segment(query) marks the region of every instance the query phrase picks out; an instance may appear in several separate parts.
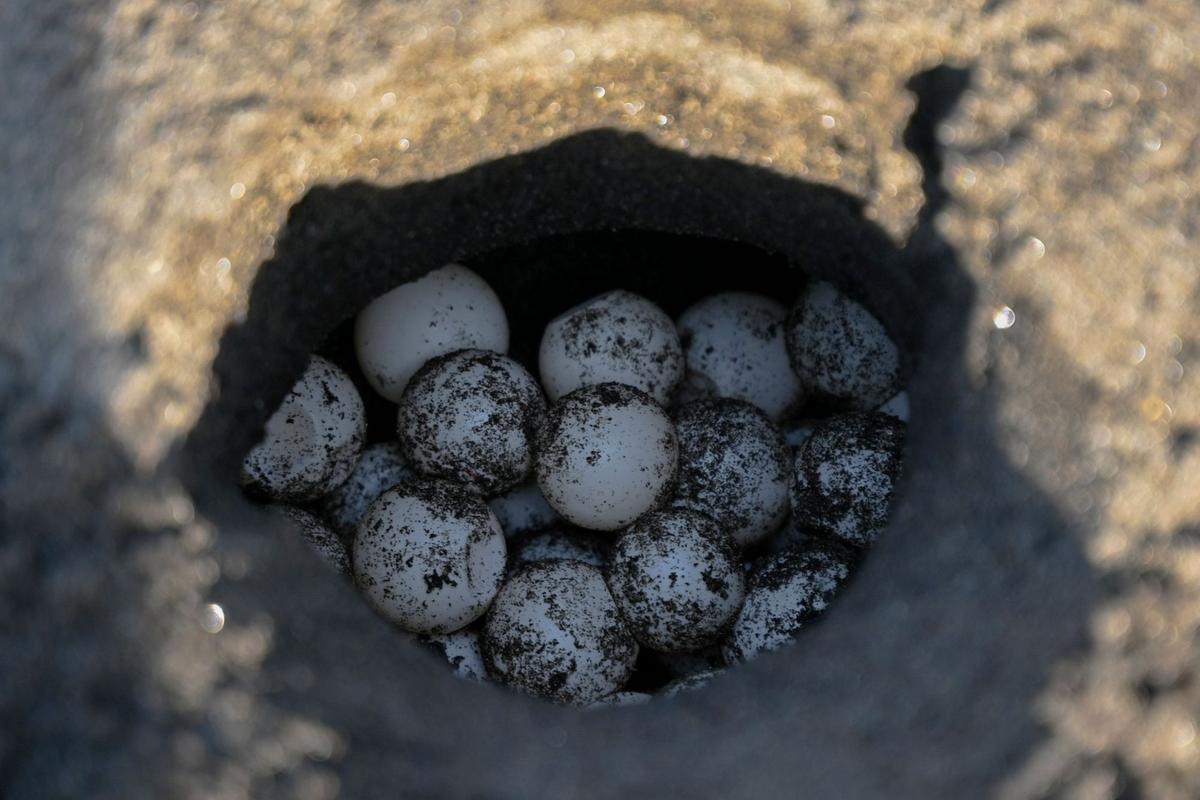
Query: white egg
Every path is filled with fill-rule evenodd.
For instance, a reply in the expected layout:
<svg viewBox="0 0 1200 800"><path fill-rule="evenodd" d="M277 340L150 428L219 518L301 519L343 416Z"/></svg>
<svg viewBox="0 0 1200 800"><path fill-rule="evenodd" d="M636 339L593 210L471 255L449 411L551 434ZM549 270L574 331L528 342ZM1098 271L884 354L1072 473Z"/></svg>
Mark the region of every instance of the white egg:
<svg viewBox="0 0 1200 800"><path fill-rule="evenodd" d="M536 481L530 481L488 501L490 507L501 524L506 536L510 538L526 532L538 530L548 527L561 519L546 500Z"/></svg>
<svg viewBox="0 0 1200 800"><path fill-rule="evenodd" d="M614 545L607 574L608 587L639 643L662 652L688 652L717 642L728 629L743 602L745 585L737 547L732 538L707 516L687 510L671 510L646 514L626 530Z"/></svg>
<svg viewBox="0 0 1200 800"><path fill-rule="evenodd" d="M526 480L534 466L534 441L547 408L540 387L531 375L518 363L498 353L481 350L461 350L429 360L410 381L400 401L397 428L401 446L410 463L425 474L472 483L487 495L505 491Z"/></svg>
<svg viewBox="0 0 1200 800"><path fill-rule="evenodd" d="M461 628L482 615L500 587L506 564L506 546L499 524L483 500L466 486L442 480L413 479L384 493L374 503L358 527L353 546L353 566L357 584L370 603L386 617L407 631L418 633L447 633Z"/></svg>
<svg viewBox="0 0 1200 800"><path fill-rule="evenodd" d="M364 442L366 427L364 406L354 384L344 372L322 357L313 356L301 378L267 422L263 440L248 452L243 462L242 483L253 493L277 501L294 503L312 500L336 488L351 474Z"/></svg>
<svg viewBox="0 0 1200 800"><path fill-rule="evenodd" d="M355 347L362 371L377 393L397 403L410 379L425 362L434 357L466 348L476 348L506 353L509 342L509 328L504 309L494 291L479 275L464 267L452 264L431 272L419 279L402 285L375 299L360 312L355 322Z"/></svg>
<svg viewBox="0 0 1200 800"><path fill-rule="evenodd" d="M292 506L276 506L298 529L311 549L336 570L346 576L352 574L347 548L341 539L321 520L309 512Z"/></svg>
<svg viewBox="0 0 1200 800"><path fill-rule="evenodd" d="M895 393L898 386L900 366L899 351L883 326L867 309L826 282L817 282L808 287L798 300L787 320L787 344L792 366L806 387L841 400L856 408L873 409Z"/></svg>
<svg viewBox="0 0 1200 800"><path fill-rule="evenodd" d="M803 385L791 367L785 340L786 307L764 296L743 292L727 292L710 297L693 305L679 317L677 325L689 371L706 377L715 388L717 396L743 400L758 406L773 420L777 420L803 401Z"/></svg>
<svg viewBox="0 0 1200 800"><path fill-rule="evenodd" d="M487 675L483 660L479 634L472 630L461 630L446 634L437 634L427 637L428 641L436 647L446 658L456 675L462 678L478 682L487 682Z"/></svg>
<svg viewBox="0 0 1200 800"><path fill-rule="evenodd" d="M539 366L542 382L552 402L581 387L606 383L621 383L640 389L665 406L684 373L684 360L677 332L669 316L651 301L627 291L615 290L599 296L569 310L547 325L540 345Z"/></svg>
<svg viewBox="0 0 1200 800"><path fill-rule="evenodd" d="M564 703L587 705L620 689L632 673L639 649L607 588L600 569L574 561L537 562L522 568L505 583L492 605L483 628L483 654L490 678L519 690Z"/></svg>
<svg viewBox="0 0 1200 800"><path fill-rule="evenodd" d="M351 474L339 487L322 499L320 506L320 513L340 536L351 540L359 523L372 503L385 491L397 485L415 474L401 453L397 441L372 444L363 450Z"/></svg>
<svg viewBox="0 0 1200 800"><path fill-rule="evenodd" d="M902 452L905 428L903 423L889 415L870 412L854 412L831 417L822 422L798 451L795 458L792 492L793 521L804 528L836 536L852 544L861 546L871 543L887 523L894 491L902 466Z"/></svg>
<svg viewBox="0 0 1200 800"><path fill-rule="evenodd" d="M678 484L671 506L697 511L711 517L743 547L759 542L781 525L788 514L792 458L782 435L762 411L746 402L732 399L719 399L689 404L678 410L675 417L679 448Z"/></svg>
<svg viewBox="0 0 1200 800"><path fill-rule="evenodd" d="M547 501L563 518L581 527L597 530L614 530L624 527L663 501L670 491L677 467L678 449L674 426L662 408L644 393L623 384L604 384L580 389L562 398L548 413L539 440L537 480Z"/></svg>
<svg viewBox="0 0 1200 800"><path fill-rule="evenodd" d="M763 652L775 650L789 643L804 625L825 609L838 589L849 575L849 554L836 548L813 546L794 549L768 559L751 574L746 600L722 649L728 663L748 660Z"/></svg>

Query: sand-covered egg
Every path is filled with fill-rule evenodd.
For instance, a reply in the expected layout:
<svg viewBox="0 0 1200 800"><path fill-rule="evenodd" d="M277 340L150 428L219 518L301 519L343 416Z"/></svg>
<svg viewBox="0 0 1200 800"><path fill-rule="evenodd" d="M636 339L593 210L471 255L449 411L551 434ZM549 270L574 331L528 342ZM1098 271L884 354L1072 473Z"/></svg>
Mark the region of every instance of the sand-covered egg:
<svg viewBox="0 0 1200 800"><path fill-rule="evenodd" d="M611 536L557 526L549 529L524 535L512 542L510 550L510 568L541 561L574 560L601 568L606 566L612 543Z"/></svg>
<svg viewBox="0 0 1200 800"><path fill-rule="evenodd" d="M768 559L751 573L745 602L723 646L723 653L730 663L748 660L763 652L775 650L789 643L805 624L826 608L837 590L850 574L850 554L836 546L816 545L790 550Z"/></svg>
<svg viewBox="0 0 1200 800"><path fill-rule="evenodd" d="M617 692L632 674L638 651L637 644L611 596L599 569L576 561L535 562L520 569L503 586L492 605L484 624L482 642L484 658L490 678L517 689L562 703L586 705Z"/></svg>
<svg viewBox="0 0 1200 800"><path fill-rule="evenodd" d="M359 523L373 502L384 492L415 474L404 458L396 441L375 443L364 448L350 476L339 486L321 500L319 507L320 513L338 534L348 540L352 539Z"/></svg>
<svg viewBox="0 0 1200 800"><path fill-rule="evenodd" d="M738 550L732 538L707 516L691 511L675 509L647 514L623 533L614 545L607 574L608 587L639 643L662 652L689 652L716 642L725 633L743 603L745 585Z"/></svg>
<svg viewBox="0 0 1200 800"><path fill-rule="evenodd" d="M399 401L410 379L425 362L437 356L463 349L474 348L506 353L509 345L509 328L505 311L494 291L478 274L462 266L451 264L397 287L373 300L357 315L354 333L355 347L361 370L376 392L394 403Z"/></svg>
<svg viewBox="0 0 1200 800"><path fill-rule="evenodd" d="M537 480L547 501L566 521L593 530L618 530L665 500L673 484L678 458L678 446L674 426L664 410L647 394L626 385L609 383L581 388L564 397L549 410L538 440Z"/></svg>
<svg viewBox="0 0 1200 800"><path fill-rule="evenodd" d="M480 496L464 485L437 479L413 479L385 492L376 500L358 527L353 546L353 569L358 586L371 604L398 626L415 633L447 633L461 628L482 615L500 588L506 565L506 543L498 522Z"/></svg>
<svg viewBox="0 0 1200 800"><path fill-rule="evenodd" d="M761 295L744 292L727 292L709 297L693 305L680 315L677 325L689 372L707 378L718 396L743 400L758 406L773 420L778 420L803 400L803 385L791 366L785 339L786 308L776 301Z"/></svg>
<svg viewBox="0 0 1200 800"><path fill-rule="evenodd" d="M549 323L544 332L539 351L539 368L542 382L552 402L582 387L606 383L622 383L641 390L663 405L667 404L684 373L684 358L674 323L662 309L645 298L624 290L614 290L591 299L569 310Z"/></svg>
<svg viewBox="0 0 1200 800"><path fill-rule="evenodd" d="M290 506L276 506L298 529L304 540L312 550L337 571L347 576L351 575L351 567L349 555L345 543L321 519L306 510Z"/></svg>
<svg viewBox="0 0 1200 800"><path fill-rule="evenodd" d="M865 307L826 282L818 282L808 286L789 313L786 325L786 340L792 366L806 387L842 401L854 408L873 409L896 393L900 378L900 355L897 347L882 324Z"/></svg>
<svg viewBox="0 0 1200 800"><path fill-rule="evenodd" d="M253 494L284 503L307 502L335 489L351 474L364 443L366 428L364 405L351 379L335 365L320 356L312 356L303 374L266 424L264 438L244 458L241 483Z"/></svg>
<svg viewBox="0 0 1200 800"><path fill-rule="evenodd" d="M803 527L835 536L855 545L866 545L873 541L887 522L896 482L900 474L905 425L886 413L855 412L830 417L817 427L796 453L792 499L792 511L795 522Z"/></svg>
<svg viewBox="0 0 1200 800"><path fill-rule="evenodd" d="M547 407L537 381L517 362L498 353L482 350L462 350L429 360L411 379L399 403L397 433L405 456L421 473L470 483L489 495L512 489L526 479L533 469L535 439Z"/></svg>
<svg viewBox="0 0 1200 800"><path fill-rule="evenodd" d="M488 504L500 522L506 536L510 539L523 533L544 529L560 521L558 513L549 505L536 481L531 480L489 500Z"/></svg>
<svg viewBox="0 0 1200 800"><path fill-rule="evenodd" d="M731 399L694 402L679 409L674 416L679 446L679 467L677 488L670 505L700 512L710 517L740 545L745 547L761 540L779 527L788 514L791 473L790 452L780 432L761 410L744 401Z"/></svg>
<svg viewBox="0 0 1200 800"><path fill-rule="evenodd" d="M455 674L462 678L479 682L487 682L487 675L482 656L479 632L472 630L460 630L446 634L435 634L425 637L425 641L444 656Z"/></svg>

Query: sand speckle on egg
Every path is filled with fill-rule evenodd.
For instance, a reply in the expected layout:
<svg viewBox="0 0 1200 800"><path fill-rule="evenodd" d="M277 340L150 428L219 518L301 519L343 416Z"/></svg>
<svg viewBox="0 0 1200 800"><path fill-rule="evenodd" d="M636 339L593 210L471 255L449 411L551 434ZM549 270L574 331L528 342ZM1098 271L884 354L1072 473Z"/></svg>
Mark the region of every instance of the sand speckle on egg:
<svg viewBox="0 0 1200 800"><path fill-rule="evenodd" d="M817 282L810 286L797 301L787 319L787 346L793 368L806 387L837 399L854 408L867 409L874 408L896 393L900 378L899 351L883 326L867 309L827 282Z"/></svg>
<svg viewBox="0 0 1200 800"><path fill-rule="evenodd" d="M482 643L489 677L513 688L562 703L586 706L621 689L631 675L639 649L610 594L600 569L575 561L538 562L524 566L507 581L493 603L485 622Z"/></svg>
<svg viewBox="0 0 1200 800"><path fill-rule="evenodd" d="M482 615L499 589L506 566L506 544L498 522L482 499L466 486L442 480L414 479L387 491L376 500L360 524L354 540L353 569L359 588L378 611L401 627L414 633L446 633L459 629Z"/></svg>
<svg viewBox="0 0 1200 800"><path fill-rule="evenodd" d="M365 439L366 423L363 403L352 381L342 370L321 356L313 356L300 379L268 421L263 440L248 452L243 462L242 483L250 494L285 503L305 503L336 489L352 472Z"/></svg>
<svg viewBox="0 0 1200 800"><path fill-rule="evenodd" d="M662 502L668 496L674 481L678 457L678 444L673 423L662 408L646 394L623 384L602 384L576 390L551 407L538 439L537 480L547 500L566 520L581 527L597 530L614 530L622 528Z"/></svg>
<svg viewBox="0 0 1200 800"><path fill-rule="evenodd" d="M675 420L680 452L678 484L671 505L700 512L712 518L743 547L758 542L779 527L788 514L791 457L782 435L761 410L741 400L720 399L689 404L676 411Z"/></svg>
<svg viewBox="0 0 1200 800"><path fill-rule="evenodd" d="M429 360L411 379L400 401L397 428L402 449L410 462L424 474L467 481L488 495L514 488L530 474L534 461L534 442L547 406L539 385L516 361L496 353L482 350L462 350Z"/></svg>
<svg viewBox="0 0 1200 800"><path fill-rule="evenodd" d="M791 641L804 625L825 609L835 593L848 577L853 557L845 548L832 543L815 543L810 546L795 548L765 560L752 571L745 602L723 646L724 655L729 663L748 660L764 652L778 649Z"/></svg>
<svg viewBox="0 0 1200 800"><path fill-rule="evenodd" d="M624 290L615 290L596 297L566 312L547 326L540 345L539 365L542 381L551 400L555 400L581 387L605 383L623 383L643 391L661 404L666 404L684 373L684 359L675 327L669 316L649 300Z"/></svg>
<svg viewBox="0 0 1200 800"><path fill-rule="evenodd" d="M835 536L855 545L869 545L886 524L902 462L902 451L905 425L890 415L868 412L854 412L829 418L817 427L796 453L793 486L792 511L795 522L803 527Z"/></svg>
<svg viewBox="0 0 1200 800"><path fill-rule="evenodd" d="M773 420L778 420L803 400L803 385L791 367L785 341L785 321L788 311L782 304L761 295L743 292L725 292L702 300L684 311L677 323L689 373L707 378L717 396L743 400L759 407Z"/></svg>
<svg viewBox="0 0 1200 800"><path fill-rule="evenodd" d="M696 512L675 509L647 514L623 533L614 545L607 576L609 588L639 643L663 652L689 652L716 642L729 627L744 598L744 576L741 569L738 550L732 538L712 520Z"/></svg>

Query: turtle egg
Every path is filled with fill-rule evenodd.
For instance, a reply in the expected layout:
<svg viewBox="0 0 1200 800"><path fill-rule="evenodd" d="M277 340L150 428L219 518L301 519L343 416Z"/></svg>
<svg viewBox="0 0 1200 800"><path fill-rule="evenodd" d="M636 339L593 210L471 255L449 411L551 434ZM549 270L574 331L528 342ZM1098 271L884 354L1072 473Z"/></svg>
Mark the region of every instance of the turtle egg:
<svg viewBox="0 0 1200 800"><path fill-rule="evenodd" d="M276 506L298 528L304 540L313 551L339 572L347 576L352 573L347 548L341 539L319 518L305 510L290 506Z"/></svg>
<svg viewBox="0 0 1200 800"><path fill-rule="evenodd" d="M417 280L403 284L373 300L357 316L354 335L356 352L362 371L376 392L393 402L398 402L409 380L426 361L437 356L467 348L478 348L505 353L509 343L509 328L505 312L493 289L476 273L459 265L451 264L429 273Z"/></svg>
<svg viewBox="0 0 1200 800"><path fill-rule="evenodd" d="M624 685L632 673L639 648L621 616L599 569L576 561L555 561L529 564L514 574L503 586L492 605L484 625L482 642L484 659L490 678L516 689L563 703L586 705L614 693Z"/></svg>
<svg viewBox="0 0 1200 800"><path fill-rule="evenodd" d="M460 630L447 634L436 634L426 637L426 641L445 656L456 676L478 682L487 682L487 675L482 656L479 635L475 630Z"/></svg>
<svg viewBox="0 0 1200 800"><path fill-rule="evenodd" d="M643 392L622 384L609 384L581 388L567 395L550 409L540 434L536 472L539 485L549 504L569 522L593 530L615 530L626 526L667 497L674 479L679 454L674 425L659 405Z"/></svg>
<svg viewBox="0 0 1200 800"><path fill-rule="evenodd" d="M245 456L242 471L242 483L250 492L276 501L296 503L312 500L338 487L351 474L364 441L366 426L364 406L355 386L347 375L325 358L313 356L301 378L267 422L264 439Z"/></svg>
<svg viewBox="0 0 1200 800"><path fill-rule="evenodd" d="M500 522L506 536L510 538L522 533L543 529L559 521L560 517L549 505L535 481L530 481L488 501L490 507Z"/></svg>
<svg viewBox="0 0 1200 800"><path fill-rule="evenodd" d="M515 361L497 353L481 350L462 350L430 360L411 379L400 401L397 432L403 449L410 462L422 473L469 482L490 495L519 485L531 472L534 461L534 438L547 408L538 383Z"/></svg>
<svg viewBox="0 0 1200 800"><path fill-rule="evenodd" d="M369 445L363 451L349 477L339 487L322 499L319 507L321 514L339 535L348 540L352 539L358 525L370 506L379 495L410 477L414 474L401 453L398 443L394 441Z"/></svg>
<svg viewBox="0 0 1200 800"><path fill-rule="evenodd" d="M724 654L729 663L748 660L763 652L777 649L790 642L801 628L826 607L839 587L849 575L850 555L834 545L792 549L767 560L751 574L745 602L722 648Z"/></svg>
<svg viewBox="0 0 1200 800"><path fill-rule="evenodd" d="M758 406L773 420L778 420L803 400L803 385L791 367L784 335L787 310L783 305L764 296L742 292L727 292L710 297L693 305L679 317L677 325L689 372L706 377L715 388L715 395L743 400Z"/></svg>
<svg viewBox="0 0 1200 800"><path fill-rule="evenodd" d="M527 535L517 540L512 549L510 564L513 568L529 563L562 560L576 560L602 569L607 563L611 541L609 537L583 531L560 528L551 529Z"/></svg>
<svg viewBox="0 0 1200 800"><path fill-rule="evenodd" d="M887 414L855 412L831 417L818 426L797 452L795 460L792 506L795 522L806 528L837 536L850 543L861 546L871 543L887 522L895 484L901 470L904 424Z"/></svg>
<svg viewBox="0 0 1200 800"><path fill-rule="evenodd" d="M547 325L540 344L539 366L542 382L552 402L581 387L612 382L634 386L665 406L684 373L684 359L677 332L669 316L651 301L625 290L614 290L594 298L566 312Z"/></svg>
<svg viewBox="0 0 1200 800"><path fill-rule="evenodd" d="M861 409L874 408L892 396L898 388L900 365L899 351L883 326L865 307L849 298L827 282L817 282L806 289L788 316L786 333L788 350L793 368L807 388L814 389Z"/></svg>
<svg viewBox="0 0 1200 800"><path fill-rule="evenodd" d="M710 519L698 513L684 510L671 510L646 514L620 536L613 549L608 572L608 587L639 643L662 652L682 652L695 650L718 641L730 625L744 599L744 578L735 541Z"/></svg>
<svg viewBox="0 0 1200 800"><path fill-rule="evenodd" d="M679 478L672 506L698 511L711 517L743 547L762 540L783 522L788 513L791 470L790 452L781 434L762 411L746 402L731 398L689 404L678 410L675 418L679 447Z"/></svg>
<svg viewBox="0 0 1200 800"><path fill-rule="evenodd" d="M419 633L447 633L461 628L482 615L500 587L505 568L506 548L501 527L483 500L467 486L442 480L413 479L385 492L374 503L358 527L353 546L353 568L358 585L370 603L387 618L408 631Z"/></svg>

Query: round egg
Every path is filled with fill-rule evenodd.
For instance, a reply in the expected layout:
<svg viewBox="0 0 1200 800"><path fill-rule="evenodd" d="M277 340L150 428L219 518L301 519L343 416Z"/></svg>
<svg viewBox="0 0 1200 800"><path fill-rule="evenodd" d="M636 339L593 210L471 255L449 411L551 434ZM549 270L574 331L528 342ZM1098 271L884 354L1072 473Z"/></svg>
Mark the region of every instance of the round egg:
<svg viewBox="0 0 1200 800"><path fill-rule="evenodd" d="M543 385L552 402L582 387L606 383L621 383L638 388L665 406L684 373L684 359L677 332L669 316L651 301L627 291L615 289L571 309L549 323L544 332L539 351L539 368Z"/></svg>
<svg viewBox="0 0 1200 800"><path fill-rule="evenodd" d="M540 434L536 474L545 499L566 520L581 527L597 530L621 529L664 500L673 484L679 454L674 425L660 406L643 392L623 384L603 384L576 390L559 401L549 411Z"/></svg>
<svg viewBox="0 0 1200 800"><path fill-rule="evenodd" d="M775 650L789 643L805 624L826 608L836 591L849 575L851 559L849 553L835 546L824 545L792 549L768 559L751 573L745 602L722 648L728 663L748 660L763 652Z"/></svg>
<svg viewBox="0 0 1200 800"><path fill-rule="evenodd" d="M498 353L481 350L462 350L430 360L412 377L400 401L397 431L402 448L409 461L424 474L469 482L488 495L514 488L533 471L535 438L547 406L536 380L520 364Z"/></svg>
<svg viewBox="0 0 1200 800"><path fill-rule="evenodd" d="M351 474L364 443L366 423L363 403L352 381L344 372L322 357L312 356L301 378L267 422L263 440L248 452L243 462L242 483L252 493L278 502L293 503L307 502L335 489Z"/></svg>
<svg viewBox="0 0 1200 800"><path fill-rule="evenodd" d="M463 349L476 348L506 353L509 345L509 328L505 312L497 295L479 275L460 265L450 264L400 286L378 297L365 307L356 318L354 335L357 357L362 371L376 392L392 402L399 401L410 379L425 362L440 355Z"/></svg>
<svg viewBox="0 0 1200 800"><path fill-rule="evenodd" d="M356 532L353 548L353 569L359 587L372 606L403 629L416 633L447 633L460 629L483 614L499 589L506 567L506 542L498 522L482 499L467 486L442 480L413 479L385 492L372 505Z"/></svg>
<svg viewBox="0 0 1200 800"><path fill-rule="evenodd" d="M720 399L689 404L676 412L675 420L679 446L679 466L678 483L671 505L700 512L710 517L742 547L756 543L778 528L788 514L791 456L782 435L762 411L746 402L732 399Z"/></svg>
<svg viewBox="0 0 1200 800"><path fill-rule="evenodd" d="M614 545L607 577L610 591L639 643L662 652L687 652L717 642L727 630L743 602L745 585L737 548L731 537L709 518L685 509L649 513L624 532Z"/></svg>
<svg viewBox="0 0 1200 800"><path fill-rule="evenodd" d="M490 507L500 522L506 536L510 538L526 532L540 530L561 521L559 516L545 499L536 481L530 481L488 501Z"/></svg>
<svg viewBox="0 0 1200 800"><path fill-rule="evenodd" d="M795 522L803 527L835 536L855 545L865 545L872 542L887 522L896 482L901 471L904 425L892 416L868 412L855 412L829 418L818 426L796 454L792 501L792 511Z"/></svg>
<svg viewBox="0 0 1200 800"><path fill-rule="evenodd" d="M778 420L803 401L803 385L790 364L785 337L787 310L782 304L761 295L743 292L727 292L707 298L691 306L679 317L677 325L685 356L688 371L706 377L715 388L715 395L743 400L758 406L773 420Z"/></svg>
<svg viewBox="0 0 1200 800"><path fill-rule="evenodd" d="M369 445L363 450L350 476L336 489L323 498L319 507L320 512L338 534L347 540L351 540L358 525L372 503L385 491L415 475L403 456L398 443L393 441Z"/></svg>
<svg viewBox="0 0 1200 800"><path fill-rule="evenodd" d="M603 569L607 563L612 540L608 537L578 530L572 530L556 527L523 536L516 540L511 549L510 567L514 569L525 564L544 561L575 560Z"/></svg>
<svg viewBox="0 0 1200 800"><path fill-rule="evenodd" d="M314 552L343 575L351 576L351 567L348 551L342 540L321 520L309 512L290 506L278 506L279 510L297 527L305 541Z"/></svg>
<svg viewBox="0 0 1200 800"><path fill-rule="evenodd" d="M792 367L806 387L842 401L857 409L872 409L896 393L900 376L900 353L883 326L867 309L826 282L817 282L808 287L796 302L787 319L786 338Z"/></svg>
<svg viewBox="0 0 1200 800"><path fill-rule="evenodd" d="M567 704L588 705L619 690L631 676L639 649L610 594L600 569L575 561L538 562L523 567L506 582L493 603L485 621L482 639L483 655L491 679L528 693Z"/></svg>
<svg viewBox="0 0 1200 800"><path fill-rule="evenodd" d="M426 637L426 641L442 654L448 661L453 671L458 677L478 682L487 682L487 674L483 661L479 634L472 630L461 630L446 634L436 634Z"/></svg>

